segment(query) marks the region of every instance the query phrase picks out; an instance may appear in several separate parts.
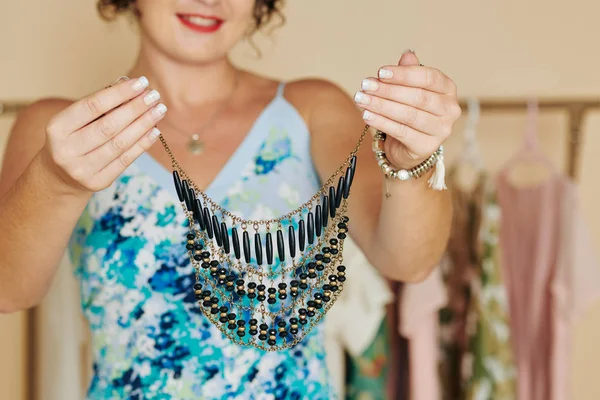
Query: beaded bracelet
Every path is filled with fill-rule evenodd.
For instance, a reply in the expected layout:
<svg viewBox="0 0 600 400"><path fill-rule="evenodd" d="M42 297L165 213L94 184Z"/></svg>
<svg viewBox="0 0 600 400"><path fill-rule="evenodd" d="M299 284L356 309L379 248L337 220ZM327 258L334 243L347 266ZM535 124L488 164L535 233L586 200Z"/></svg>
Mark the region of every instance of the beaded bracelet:
<svg viewBox="0 0 600 400"><path fill-rule="evenodd" d="M444 190L447 188L445 184L445 167L443 161L443 146L441 146L430 156L424 161L415 167L408 169L395 170L386 156L384 150L384 144L387 135L383 132L377 129L373 142L372 149L375 153L378 164L386 177L403 181L420 178L435 167L435 172L428 182L431 188L435 190Z"/></svg>

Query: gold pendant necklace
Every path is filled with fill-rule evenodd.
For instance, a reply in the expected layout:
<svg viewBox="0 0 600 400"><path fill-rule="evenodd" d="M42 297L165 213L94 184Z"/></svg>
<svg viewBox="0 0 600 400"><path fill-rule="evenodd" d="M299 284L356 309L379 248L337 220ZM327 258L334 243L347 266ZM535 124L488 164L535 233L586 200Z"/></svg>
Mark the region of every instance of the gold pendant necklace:
<svg viewBox="0 0 600 400"><path fill-rule="evenodd" d="M203 141L201 141L198 134L193 134L190 140L188 141L187 148L190 153L194 155L199 155L204 152L205 145Z"/></svg>

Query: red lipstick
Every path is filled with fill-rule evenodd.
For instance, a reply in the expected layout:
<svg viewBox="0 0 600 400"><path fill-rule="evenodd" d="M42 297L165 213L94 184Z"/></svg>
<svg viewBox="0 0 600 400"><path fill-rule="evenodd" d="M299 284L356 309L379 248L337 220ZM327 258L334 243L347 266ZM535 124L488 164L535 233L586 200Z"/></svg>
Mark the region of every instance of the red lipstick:
<svg viewBox="0 0 600 400"><path fill-rule="evenodd" d="M207 16L199 14L177 14L177 16L183 25L192 30L201 33L213 33L217 31L222 25L224 21L222 19L212 16ZM198 17L204 20L209 20L213 23L209 24L201 24L193 22L193 17Z"/></svg>

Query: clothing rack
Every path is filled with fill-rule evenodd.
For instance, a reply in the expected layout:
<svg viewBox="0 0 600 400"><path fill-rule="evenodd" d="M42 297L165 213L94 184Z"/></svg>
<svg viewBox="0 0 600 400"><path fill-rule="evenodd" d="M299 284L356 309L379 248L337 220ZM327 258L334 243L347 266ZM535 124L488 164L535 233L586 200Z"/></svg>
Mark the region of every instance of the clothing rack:
<svg viewBox="0 0 600 400"><path fill-rule="evenodd" d="M578 179L580 158L582 145L582 128L584 117L589 110L600 109L600 100L590 99L539 99L538 104L539 111L550 111L563 110L568 112L569 118L569 126L568 133L569 137L567 150L566 171L569 176L574 180ZM480 112L510 112L526 110L528 105L528 100L479 100ZM463 109L467 109L467 103L463 100L460 104Z"/></svg>

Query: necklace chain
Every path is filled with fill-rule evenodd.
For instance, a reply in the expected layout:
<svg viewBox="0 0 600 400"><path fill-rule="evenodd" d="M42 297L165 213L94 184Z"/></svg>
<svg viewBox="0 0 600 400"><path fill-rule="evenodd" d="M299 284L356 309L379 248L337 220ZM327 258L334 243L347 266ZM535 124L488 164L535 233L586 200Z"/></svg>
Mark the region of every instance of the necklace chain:
<svg viewBox="0 0 600 400"><path fill-rule="evenodd" d="M196 130L190 135L185 132L181 129L174 125L169 121L165 119L161 122L167 125L173 129L179 132L184 133L193 140L198 141L201 132L204 132L216 119L226 108L230 103L233 96L236 91L239 84L239 77L236 71L235 77L234 84L232 89L230 93L223 103L207 121L200 128Z"/></svg>
<svg viewBox="0 0 600 400"><path fill-rule="evenodd" d="M201 195L205 202L210 205L211 211L218 210L222 215L227 216L235 223L251 225L256 229L260 226L275 224L279 224L283 221L291 219L295 215L300 215L304 209L308 208L314 203L320 200L320 195L324 193L333 184L335 177L339 175L345 167L349 165L352 158L357 154L370 127L367 123L364 128L355 147L347 158L312 197L306 202L294 210L280 217L266 220L247 220L226 210L205 194L193 181L181 166L174 156L163 135L158 136L171 161L173 169L180 171L182 178L187 180L191 188Z"/></svg>

